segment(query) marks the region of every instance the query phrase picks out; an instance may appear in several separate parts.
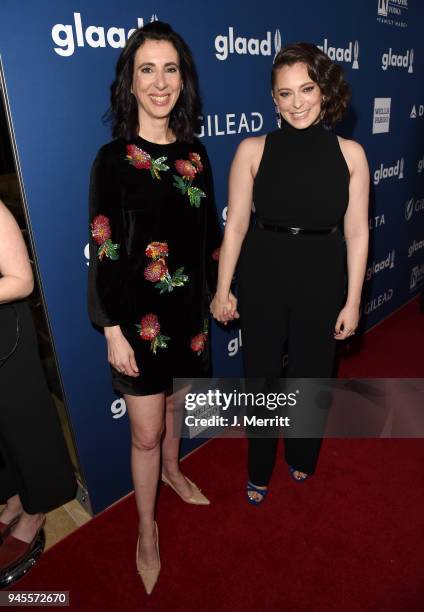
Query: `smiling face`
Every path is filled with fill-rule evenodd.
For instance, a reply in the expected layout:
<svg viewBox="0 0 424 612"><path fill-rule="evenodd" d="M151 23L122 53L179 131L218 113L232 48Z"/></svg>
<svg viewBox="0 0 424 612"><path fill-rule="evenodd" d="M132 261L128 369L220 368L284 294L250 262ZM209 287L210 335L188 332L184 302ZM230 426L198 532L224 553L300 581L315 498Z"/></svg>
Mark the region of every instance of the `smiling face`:
<svg viewBox="0 0 424 612"><path fill-rule="evenodd" d="M138 49L134 57L133 76L131 90L137 101L140 124L147 119L165 119L169 116L177 101L182 89L182 83L178 53L174 46L170 42L162 40L146 40Z"/></svg>
<svg viewBox="0 0 424 612"><path fill-rule="evenodd" d="M298 62L292 65L284 65L277 72L275 76L275 81L272 93L274 101L284 119L292 126L299 129L304 129L317 122L320 116L323 97L319 85L310 79L306 64Z"/></svg>

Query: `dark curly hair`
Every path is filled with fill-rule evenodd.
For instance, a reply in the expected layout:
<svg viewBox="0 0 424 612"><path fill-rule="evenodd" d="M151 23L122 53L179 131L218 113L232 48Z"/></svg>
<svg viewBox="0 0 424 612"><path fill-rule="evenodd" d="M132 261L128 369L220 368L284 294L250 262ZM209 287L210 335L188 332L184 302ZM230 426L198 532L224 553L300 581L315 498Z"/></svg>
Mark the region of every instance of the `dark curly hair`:
<svg viewBox="0 0 424 612"><path fill-rule="evenodd" d="M120 137L128 141L137 136L139 131L137 102L131 91L135 55L140 46L147 40L166 41L171 43L177 51L179 58L181 76L184 87L171 113L169 126L179 141L192 142L194 135L199 125L199 116L201 112L201 103L198 91L198 77L191 51L181 36L173 30L169 24L158 21L154 21L135 31L129 38L125 47L121 53L117 62L115 79L111 86L111 105L104 118L112 123L112 131L113 137Z"/></svg>
<svg viewBox="0 0 424 612"><path fill-rule="evenodd" d="M350 100L351 94L350 87L344 77L342 67L335 63L322 51L316 46L310 43L301 42L294 44L288 44L281 49L276 56L272 67L271 80L273 90L277 73L279 69L286 65L290 66L300 62L306 64L309 77L318 85L324 98L322 104L322 122L332 127L342 119Z"/></svg>

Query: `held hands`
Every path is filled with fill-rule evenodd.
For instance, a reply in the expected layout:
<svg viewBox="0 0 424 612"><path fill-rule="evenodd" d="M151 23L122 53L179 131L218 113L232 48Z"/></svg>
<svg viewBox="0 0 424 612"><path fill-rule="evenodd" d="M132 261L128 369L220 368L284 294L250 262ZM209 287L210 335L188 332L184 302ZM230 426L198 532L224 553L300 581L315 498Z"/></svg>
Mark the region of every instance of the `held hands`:
<svg viewBox="0 0 424 612"><path fill-rule="evenodd" d="M139 377L139 371L135 359L134 352L130 345L124 336L119 326L105 328L105 336L107 341L108 355L108 361L117 371L128 376L135 377Z"/></svg>
<svg viewBox="0 0 424 612"><path fill-rule="evenodd" d="M213 317L218 321L226 325L230 321L234 319L238 319L240 315L237 310L237 299L230 291L228 296L223 298L216 293L210 305L210 311Z"/></svg>
<svg viewBox="0 0 424 612"><path fill-rule="evenodd" d="M358 325L359 319L359 307L355 306L350 306L346 304L339 314L336 322L335 327L334 338L337 340L343 340L355 334L356 329Z"/></svg>

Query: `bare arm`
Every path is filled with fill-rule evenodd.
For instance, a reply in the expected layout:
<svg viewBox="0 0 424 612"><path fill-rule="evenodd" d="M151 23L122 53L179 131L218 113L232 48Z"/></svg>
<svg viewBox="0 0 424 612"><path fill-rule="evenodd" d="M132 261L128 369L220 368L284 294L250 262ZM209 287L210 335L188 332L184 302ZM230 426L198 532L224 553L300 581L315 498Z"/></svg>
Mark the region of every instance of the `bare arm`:
<svg viewBox="0 0 424 612"><path fill-rule="evenodd" d="M4 303L25 298L32 292L34 284L32 271L25 243L22 237L20 229L13 216L3 203L0 200L0 303Z"/></svg>
<svg viewBox="0 0 424 612"><path fill-rule="evenodd" d="M364 151L360 145L353 143L357 146L352 147L352 160L353 164L349 190L349 204L344 220L344 230L347 248L348 287L347 303L359 307L367 260L368 252L369 229L368 220L369 186L369 168Z"/></svg>
<svg viewBox="0 0 424 612"><path fill-rule="evenodd" d="M359 309L363 284L367 263L369 234L368 217L369 191L369 169L364 150L358 143L351 141L343 141L342 150L345 155L350 170L349 203L344 219L344 230L347 249L348 288L346 304L341 313L346 319L341 322L340 315L336 326L336 338L341 339L347 337L348 333L341 336L341 323L345 329L355 330L359 320Z"/></svg>
<svg viewBox="0 0 424 612"><path fill-rule="evenodd" d="M264 147L265 137L256 138L248 138L241 142L237 150L231 166L229 181L229 193L228 210L224 236L219 259L218 279L216 296L211 304L211 312L218 320L224 322L230 318L225 316L230 311L235 312L235 298L229 294L232 280L242 244L248 229L251 215L253 185L254 177ZM228 304L229 296L232 303L232 307Z"/></svg>

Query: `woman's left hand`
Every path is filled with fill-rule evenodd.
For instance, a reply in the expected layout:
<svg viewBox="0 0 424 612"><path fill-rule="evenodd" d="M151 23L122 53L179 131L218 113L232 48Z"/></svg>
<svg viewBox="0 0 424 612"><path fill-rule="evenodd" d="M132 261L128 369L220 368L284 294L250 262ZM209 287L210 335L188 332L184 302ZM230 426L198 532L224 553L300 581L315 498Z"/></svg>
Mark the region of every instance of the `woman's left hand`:
<svg viewBox="0 0 424 612"><path fill-rule="evenodd" d="M227 297L223 298L219 297L216 293L212 300L210 306L210 311L212 315L216 320L225 325L231 320L239 318L239 314L237 310L237 299L230 291Z"/></svg>
<svg viewBox="0 0 424 612"><path fill-rule="evenodd" d="M359 307L355 306L350 306L346 304L339 314L336 322L335 327L334 338L337 340L343 340L350 336L354 335L359 321Z"/></svg>

